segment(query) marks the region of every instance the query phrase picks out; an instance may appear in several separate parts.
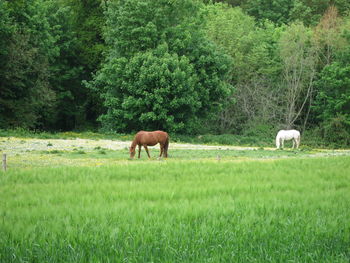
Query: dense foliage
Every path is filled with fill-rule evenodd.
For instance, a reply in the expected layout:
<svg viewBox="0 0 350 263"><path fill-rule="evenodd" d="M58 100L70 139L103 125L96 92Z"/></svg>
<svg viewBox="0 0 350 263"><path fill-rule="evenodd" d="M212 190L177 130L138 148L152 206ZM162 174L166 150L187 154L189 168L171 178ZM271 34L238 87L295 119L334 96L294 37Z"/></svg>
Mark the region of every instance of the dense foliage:
<svg viewBox="0 0 350 263"><path fill-rule="evenodd" d="M100 61L101 51L95 51L90 47L99 44L104 48L104 43L93 38L84 43L86 28L81 20L90 18L86 13L84 18L80 18L83 9L87 14L90 7L94 11L98 2L81 4L78 8L71 4L76 1L26 0L7 1L1 0L0 5L1 14L0 31L1 46L0 85L0 100L1 104L0 111L0 126L4 128L11 127L19 127L50 129L72 129L88 125L95 118L100 106L96 106L96 96L86 89L81 83L83 79L90 79L92 71L96 70ZM101 33L103 23L94 21L94 26L88 29L92 30L98 28ZM100 18L104 19L101 11ZM97 34L94 30L93 34Z"/></svg>
<svg viewBox="0 0 350 263"><path fill-rule="evenodd" d="M245 135L272 134L279 128L298 128L304 131L312 130L314 135L333 143L350 144L349 64L350 60L350 1L260 0L229 0L214 4L209 1L187 0L183 1L117 0L11 0L0 0L0 128L6 129L18 127L46 130L103 129L110 131L131 132L140 129L163 129L179 133L232 133Z"/></svg>
<svg viewBox="0 0 350 263"><path fill-rule="evenodd" d="M221 100L230 93L230 87L226 81L230 63L229 58L219 51L205 37L204 31L200 29L201 21L198 5L192 1L135 1L131 0L111 4L107 11L107 27L106 38L109 49L107 58L101 69L96 75L95 80L88 85L99 92L103 98L107 113L101 116L103 127L110 130L126 131L144 129L165 129L169 131L184 132L194 132L198 126L198 119L206 116L214 110L219 108Z"/></svg>

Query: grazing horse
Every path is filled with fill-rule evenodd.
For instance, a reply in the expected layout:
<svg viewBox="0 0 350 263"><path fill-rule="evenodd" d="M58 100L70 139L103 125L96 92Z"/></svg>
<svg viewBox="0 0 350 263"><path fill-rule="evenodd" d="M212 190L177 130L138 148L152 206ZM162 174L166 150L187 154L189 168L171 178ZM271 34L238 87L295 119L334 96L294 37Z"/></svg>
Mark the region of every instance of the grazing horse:
<svg viewBox="0 0 350 263"><path fill-rule="evenodd" d="M287 140L293 140L293 148L298 148L300 143L300 132L296 130L281 130L277 133L276 140L276 146L278 150L280 147L284 148L284 141Z"/></svg>
<svg viewBox="0 0 350 263"><path fill-rule="evenodd" d="M138 158L140 158L141 147L142 145L145 149L149 158L150 158L150 155L147 146L153 146L157 144L158 142L160 145L160 153L159 158L163 155L166 159L168 156L169 136L167 132L161 131L154 131L150 132L144 131L139 131L135 136L130 148L130 158L133 158L135 155L135 151L137 144L139 148L138 154Z"/></svg>

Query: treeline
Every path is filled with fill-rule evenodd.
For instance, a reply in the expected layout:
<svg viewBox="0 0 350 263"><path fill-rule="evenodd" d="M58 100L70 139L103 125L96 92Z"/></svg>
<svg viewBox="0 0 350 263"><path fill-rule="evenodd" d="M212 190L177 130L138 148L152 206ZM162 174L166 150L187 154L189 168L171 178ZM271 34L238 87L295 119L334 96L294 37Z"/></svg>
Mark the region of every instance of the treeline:
<svg viewBox="0 0 350 263"><path fill-rule="evenodd" d="M270 135L280 128L296 128L332 143L350 144L350 2L346 0L243 0L222 1L218 3L194 0L113 0L0 0L0 128L8 129L18 127L45 130L66 130L101 129L106 131L129 132L141 129L162 129L178 133L231 133L247 135Z"/></svg>

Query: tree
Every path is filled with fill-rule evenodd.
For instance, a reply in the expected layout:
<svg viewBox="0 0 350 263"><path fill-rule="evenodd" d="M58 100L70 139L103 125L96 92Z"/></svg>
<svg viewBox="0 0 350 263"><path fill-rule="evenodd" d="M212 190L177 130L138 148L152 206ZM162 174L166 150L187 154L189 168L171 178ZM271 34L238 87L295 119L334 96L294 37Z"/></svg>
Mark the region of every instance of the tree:
<svg viewBox="0 0 350 263"><path fill-rule="evenodd" d="M319 22L326 11L330 6L336 7L340 15L345 15L349 12L350 8L350 2L347 0L294 0L293 7L289 14L291 21L301 21L307 26L311 25L316 26Z"/></svg>
<svg viewBox="0 0 350 263"><path fill-rule="evenodd" d="M217 126L220 132L227 132L232 131L239 132L252 126L271 124L275 123L281 114L277 106L279 98L278 86L276 84L281 71L281 65L276 51L277 41L282 30L282 28L275 27L272 23L266 22L259 27L256 24L253 18L247 15L239 8L233 8L224 4L207 5L206 31L209 38L228 53L233 59L231 82L236 88L234 95L228 98L224 108L218 115L219 122Z"/></svg>
<svg viewBox="0 0 350 263"><path fill-rule="evenodd" d="M317 87L318 91L313 108L321 122L324 137L331 142L339 142L344 145L350 145L350 77L350 68L349 64L343 66L340 62L335 62L326 66L321 73L321 77L317 82Z"/></svg>
<svg viewBox="0 0 350 263"><path fill-rule="evenodd" d="M314 35L313 39L314 43L318 50L318 54L320 54L320 59L322 66L331 64L334 57L335 50L342 45L342 38L340 32L341 19L338 16L338 9L334 6L330 6L326 11L314 31Z"/></svg>
<svg viewBox="0 0 350 263"><path fill-rule="evenodd" d="M101 93L108 112L100 117L103 127L110 130L127 131L142 129L165 129L178 132L193 132L199 127L198 122L220 107L222 98L229 94L230 88L226 81L230 61L225 55L215 48L206 38L201 29L200 6L196 1L147 1L125 0L117 3L111 2L108 7L106 39L110 49L108 56L101 69L87 86Z"/></svg>
<svg viewBox="0 0 350 263"><path fill-rule="evenodd" d="M104 24L104 19L100 0L78 1L65 0L55 1L47 1L49 6L48 11L48 17L51 27L51 31L57 39L56 46L59 50L58 55L50 62L50 83L56 94L55 111L46 118L45 127L50 128L64 130L79 129L92 126L96 121L97 116L101 111L101 103L98 96L82 84L82 80L89 80L92 78L91 73L96 71L102 58L102 53L105 46L102 39L102 28Z"/></svg>
<svg viewBox="0 0 350 263"><path fill-rule="evenodd" d="M0 84L0 127L8 128L17 126L31 128L63 130L69 130L84 127L90 122L94 123L101 106L98 96L82 84L83 79L87 80L91 79L91 72L96 71L102 58L102 53L104 46L101 34L104 21L101 0L78 1L66 0L20 0L8 1L0 0L0 49L0 71L1 75Z"/></svg>
<svg viewBox="0 0 350 263"><path fill-rule="evenodd" d="M293 7L294 1L286 0L248 0L242 4L242 8L250 15L258 19L263 21L267 19L268 20L278 24L285 24L291 21L289 14Z"/></svg>
<svg viewBox="0 0 350 263"><path fill-rule="evenodd" d="M4 14L1 18L2 24L1 37L7 37L3 40L7 45L2 54L0 88L0 100L1 104L0 111L0 125L5 128L10 127L21 126L33 128L41 123L42 113L51 110L55 99L55 95L49 84L49 63L52 58L57 55L57 49L54 45L55 39L50 32L50 26L46 17L46 5L41 0L15 1L6 2L0 1L1 8L0 9ZM11 26L7 27L9 22Z"/></svg>
<svg viewBox="0 0 350 263"><path fill-rule="evenodd" d="M283 62L283 79L282 84L284 91L284 99L283 103L285 106L285 120L284 120L286 128L291 128L301 115L302 112L307 102L312 97L316 69L317 55L315 49L311 44L311 31L301 24L297 23L291 25L283 34L279 43L280 55Z"/></svg>
<svg viewBox="0 0 350 263"><path fill-rule="evenodd" d="M338 10L341 16L345 16L350 10L350 2L347 0L293 0L289 1L285 0L217 0L211 1L207 0L203 2L221 2L229 4L234 7L241 7L244 12L254 17L259 21L263 21L268 20L278 24L288 24L299 21L308 26L316 26L327 9L331 6L335 6Z"/></svg>
<svg viewBox="0 0 350 263"><path fill-rule="evenodd" d="M319 74L319 76L315 86L317 92L312 109L323 132L324 137L328 142L340 143L343 145L350 145L350 65L350 34L349 30L350 20L348 16L339 24L339 38L342 39L343 44L332 51L332 62L324 67Z"/></svg>

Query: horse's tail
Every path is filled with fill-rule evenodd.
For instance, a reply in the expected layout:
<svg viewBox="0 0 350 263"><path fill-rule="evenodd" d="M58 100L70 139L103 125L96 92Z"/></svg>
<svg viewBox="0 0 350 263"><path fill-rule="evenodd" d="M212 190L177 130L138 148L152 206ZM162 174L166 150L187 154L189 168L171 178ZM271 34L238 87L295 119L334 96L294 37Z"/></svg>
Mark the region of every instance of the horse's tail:
<svg viewBox="0 0 350 263"><path fill-rule="evenodd" d="M169 141L169 136L168 134L164 145L164 155L166 159L168 157L168 153Z"/></svg>

